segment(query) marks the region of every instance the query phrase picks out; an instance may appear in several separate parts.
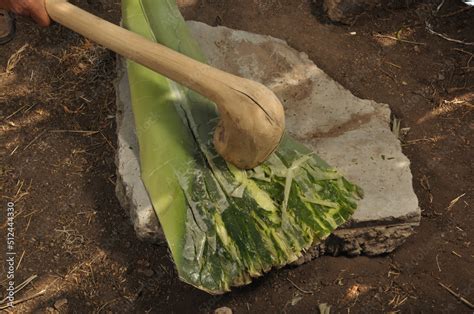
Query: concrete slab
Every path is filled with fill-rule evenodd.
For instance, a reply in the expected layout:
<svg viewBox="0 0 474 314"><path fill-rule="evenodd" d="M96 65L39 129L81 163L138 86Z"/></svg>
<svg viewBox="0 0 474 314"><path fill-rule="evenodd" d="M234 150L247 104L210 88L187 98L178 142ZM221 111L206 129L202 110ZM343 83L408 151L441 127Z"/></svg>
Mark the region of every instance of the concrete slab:
<svg viewBox="0 0 474 314"><path fill-rule="evenodd" d="M321 254L337 254L344 253L352 255L364 254L373 255L390 252L403 243L420 221L420 211L417 198L413 191L409 160L403 155L399 141L390 130L390 111L387 105L357 98L317 67L306 55L295 50L279 39L221 27L213 27L197 22L188 22L192 32L213 65L229 72L261 82L275 91L285 106L288 130L294 137L308 145L320 156L343 173L347 178L361 186L365 192L365 198L359 203L359 207L352 220L338 230L325 242L314 247L298 262L303 262ZM123 66L119 66L119 82L117 86L117 113L118 135L117 166L117 195L123 206L129 210L132 221L140 238L156 241L164 238L139 175L138 148L135 136L127 79Z"/></svg>

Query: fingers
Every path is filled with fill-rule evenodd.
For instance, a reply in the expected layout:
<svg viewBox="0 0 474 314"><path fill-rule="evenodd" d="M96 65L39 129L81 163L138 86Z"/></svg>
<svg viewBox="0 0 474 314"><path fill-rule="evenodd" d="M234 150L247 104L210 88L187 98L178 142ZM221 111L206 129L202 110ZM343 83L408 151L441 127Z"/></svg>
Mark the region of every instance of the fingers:
<svg viewBox="0 0 474 314"><path fill-rule="evenodd" d="M49 26L51 24L51 20L46 10L45 4L45 0L30 0L30 7L29 12L32 19L39 25L43 27Z"/></svg>
<svg viewBox="0 0 474 314"><path fill-rule="evenodd" d="M30 15L33 20L39 25L43 27L46 27L50 25L51 24L51 20L44 6L40 6L42 7L38 7L36 10L30 11Z"/></svg>
<svg viewBox="0 0 474 314"><path fill-rule="evenodd" d="M9 8L10 10L19 15L28 16L32 18L38 25L45 27L51 25L51 20L46 10L45 4L44 0L10 0L9 3L10 3Z"/></svg>
<svg viewBox="0 0 474 314"><path fill-rule="evenodd" d="M31 15L31 17L39 26L46 27L50 25L51 23L51 21L48 15L46 14L38 14L34 13L36 14Z"/></svg>

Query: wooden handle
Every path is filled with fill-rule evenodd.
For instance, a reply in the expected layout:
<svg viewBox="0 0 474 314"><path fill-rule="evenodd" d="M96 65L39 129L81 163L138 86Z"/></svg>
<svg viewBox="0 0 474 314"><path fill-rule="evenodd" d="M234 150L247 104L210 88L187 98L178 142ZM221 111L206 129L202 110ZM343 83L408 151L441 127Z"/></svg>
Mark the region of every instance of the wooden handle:
<svg viewBox="0 0 474 314"><path fill-rule="evenodd" d="M53 20L125 57L149 68L201 94L216 103L220 117L219 122L214 133L214 145L218 153L233 164L245 169L252 168L264 161L277 146L282 136L284 129L284 117L283 106L274 93L261 84L222 71L188 57L166 47L148 40L143 37L97 17L69 3L65 0L45 0L48 13Z"/></svg>
<svg viewBox="0 0 474 314"><path fill-rule="evenodd" d="M223 91L229 87L224 84L227 76L232 77L232 81L238 77L232 75L195 60L157 43L152 42L141 36L109 22L85 11L71 4L65 0L46 0L47 12L53 20L105 47L123 56L155 71L205 96L215 102L221 104ZM215 79L225 77L222 79Z"/></svg>

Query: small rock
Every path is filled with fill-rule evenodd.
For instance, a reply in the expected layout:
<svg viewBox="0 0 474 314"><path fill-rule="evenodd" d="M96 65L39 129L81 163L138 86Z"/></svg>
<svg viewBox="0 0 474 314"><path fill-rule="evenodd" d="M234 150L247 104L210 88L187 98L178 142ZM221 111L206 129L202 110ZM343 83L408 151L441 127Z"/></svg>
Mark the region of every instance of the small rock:
<svg viewBox="0 0 474 314"><path fill-rule="evenodd" d="M291 305L294 306L302 300L304 298L300 295L298 295L294 297L293 298L291 301Z"/></svg>
<svg viewBox="0 0 474 314"><path fill-rule="evenodd" d="M145 269L143 272L144 275L148 277L152 277L154 275L154 271L151 269Z"/></svg>
<svg viewBox="0 0 474 314"><path fill-rule="evenodd" d="M440 81L445 79L445 76L443 74L439 73L438 76L438 80L440 80Z"/></svg>
<svg viewBox="0 0 474 314"><path fill-rule="evenodd" d="M59 310L66 305L67 305L68 301L66 298L61 298L63 299L60 299L56 301L55 300L54 307L55 309Z"/></svg>
<svg viewBox="0 0 474 314"><path fill-rule="evenodd" d="M421 50L419 46L417 45L415 45L413 49L414 49L415 52L420 52Z"/></svg>
<svg viewBox="0 0 474 314"><path fill-rule="evenodd" d="M231 314L233 313L231 309L227 307L221 307L217 309L214 312L214 314Z"/></svg>
<svg viewBox="0 0 474 314"><path fill-rule="evenodd" d="M137 272L142 274L146 276L147 277L152 277L154 275L154 271L153 270L148 268L149 269L140 268L136 270L138 271Z"/></svg>
<svg viewBox="0 0 474 314"><path fill-rule="evenodd" d="M329 305L326 303L321 303L323 304L319 304L318 309L319 307L319 313L322 314L330 314L331 312L331 305Z"/></svg>
<svg viewBox="0 0 474 314"><path fill-rule="evenodd" d="M45 313L49 313L54 314L52 313L56 314L60 312L59 311L52 307L49 307L45 308Z"/></svg>

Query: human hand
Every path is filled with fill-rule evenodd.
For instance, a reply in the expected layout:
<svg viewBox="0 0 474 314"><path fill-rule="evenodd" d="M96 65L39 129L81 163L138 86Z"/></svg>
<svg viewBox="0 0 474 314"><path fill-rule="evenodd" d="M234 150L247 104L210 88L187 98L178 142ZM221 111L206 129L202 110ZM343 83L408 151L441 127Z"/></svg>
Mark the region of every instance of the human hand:
<svg viewBox="0 0 474 314"><path fill-rule="evenodd" d="M44 27L51 25L51 20L46 10L45 4L44 0L0 0L0 9L5 9L18 15L26 16L30 17L39 25Z"/></svg>

